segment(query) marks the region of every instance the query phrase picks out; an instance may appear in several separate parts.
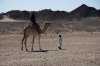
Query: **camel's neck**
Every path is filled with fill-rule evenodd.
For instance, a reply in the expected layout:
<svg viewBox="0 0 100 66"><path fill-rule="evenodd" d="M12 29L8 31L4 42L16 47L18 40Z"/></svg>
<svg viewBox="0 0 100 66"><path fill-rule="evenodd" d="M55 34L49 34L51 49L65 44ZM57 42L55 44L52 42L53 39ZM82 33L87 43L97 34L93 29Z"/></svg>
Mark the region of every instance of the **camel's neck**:
<svg viewBox="0 0 100 66"><path fill-rule="evenodd" d="M42 34L43 32L44 34L49 26L45 24L42 30Z"/></svg>

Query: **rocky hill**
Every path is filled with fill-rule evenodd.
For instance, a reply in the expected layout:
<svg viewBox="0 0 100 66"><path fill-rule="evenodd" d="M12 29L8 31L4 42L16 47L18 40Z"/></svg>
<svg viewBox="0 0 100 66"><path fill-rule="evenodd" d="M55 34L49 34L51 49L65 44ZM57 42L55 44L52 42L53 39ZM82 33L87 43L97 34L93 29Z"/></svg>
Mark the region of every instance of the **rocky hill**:
<svg viewBox="0 0 100 66"><path fill-rule="evenodd" d="M13 10L9 11L5 13L0 14L0 19L3 19L3 16L7 16L13 19L20 20L29 20L29 19L31 12L34 12L36 15L37 20L50 20L48 21L53 20L64 20L75 19L79 19L85 17L100 17L100 10L98 10L92 7L87 6L87 5L84 4L80 6L74 10L70 12L62 11L53 11L50 9L46 9L39 11L27 11Z"/></svg>
<svg viewBox="0 0 100 66"><path fill-rule="evenodd" d="M96 8L90 7L88 7L88 6L84 4L80 6L71 12L70 11L70 16L74 18L89 17L95 17L100 16L100 11L95 9Z"/></svg>

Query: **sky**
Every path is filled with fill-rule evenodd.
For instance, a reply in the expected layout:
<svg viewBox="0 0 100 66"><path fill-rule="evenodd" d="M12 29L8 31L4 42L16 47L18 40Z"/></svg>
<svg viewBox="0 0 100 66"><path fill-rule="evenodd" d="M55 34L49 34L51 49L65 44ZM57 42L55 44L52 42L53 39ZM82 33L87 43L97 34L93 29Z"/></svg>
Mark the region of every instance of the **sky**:
<svg viewBox="0 0 100 66"><path fill-rule="evenodd" d="M22 10L33 11L37 11L45 9L52 9L50 10L56 11L56 10L69 12L73 10L83 4L86 4L87 6L94 7L97 9L100 9L100 0L0 0L0 13L5 12L12 10L19 10L24 11Z"/></svg>

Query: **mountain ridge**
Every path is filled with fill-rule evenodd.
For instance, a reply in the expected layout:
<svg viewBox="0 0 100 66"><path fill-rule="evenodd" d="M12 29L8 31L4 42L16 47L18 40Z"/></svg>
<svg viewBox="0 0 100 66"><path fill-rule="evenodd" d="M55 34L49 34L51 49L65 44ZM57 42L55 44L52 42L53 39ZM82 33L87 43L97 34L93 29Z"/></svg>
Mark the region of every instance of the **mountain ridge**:
<svg viewBox="0 0 100 66"><path fill-rule="evenodd" d="M59 11L53 11L50 9L46 9L39 11L27 11L13 10L9 11L5 13L0 14L0 19L3 19L5 15L6 16L7 16L13 19L18 20L29 20L30 15L32 12L36 13L36 18L39 20L60 20L75 19L80 19L86 17L100 17L100 10L95 9L94 7L90 7L84 4L82 4L82 5L78 7L72 11L71 12L61 11L57 10Z"/></svg>

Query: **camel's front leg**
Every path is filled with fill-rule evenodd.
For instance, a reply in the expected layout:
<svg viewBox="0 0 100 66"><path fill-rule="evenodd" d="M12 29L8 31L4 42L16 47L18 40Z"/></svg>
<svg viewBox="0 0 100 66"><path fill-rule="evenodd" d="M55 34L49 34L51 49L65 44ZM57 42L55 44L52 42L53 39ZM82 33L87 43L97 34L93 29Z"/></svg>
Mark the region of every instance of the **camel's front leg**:
<svg viewBox="0 0 100 66"><path fill-rule="evenodd" d="M33 39L31 51L35 51L33 49L34 42L34 38L35 38L33 35Z"/></svg>
<svg viewBox="0 0 100 66"><path fill-rule="evenodd" d="M39 45L39 50L42 50L40 44L40 39L41 35L38 35L38 39Z"/></svg>

